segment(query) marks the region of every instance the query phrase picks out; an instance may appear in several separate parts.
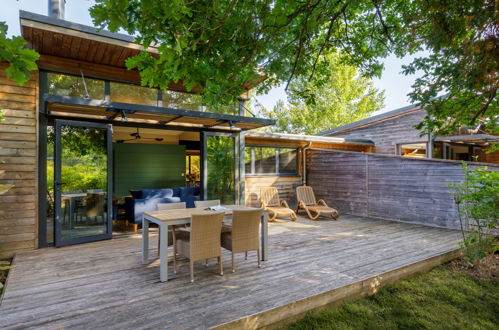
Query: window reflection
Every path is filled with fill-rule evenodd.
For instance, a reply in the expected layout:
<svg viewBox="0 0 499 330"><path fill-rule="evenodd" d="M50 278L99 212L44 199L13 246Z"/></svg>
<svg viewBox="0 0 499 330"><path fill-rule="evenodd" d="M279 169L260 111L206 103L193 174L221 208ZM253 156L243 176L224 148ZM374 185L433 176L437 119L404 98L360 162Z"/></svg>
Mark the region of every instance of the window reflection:
<svg viewBox="0 0 499 330"><path fill-rule="evenodd" d="M154 106L158 106L158 91L159 90L135 85L119 83L111 82L110 85L110 100L112 101L125 103L147 105Z"/></svg>
<svg viewBox="0 0 499 330"><path fill-rule="evenodd" d="M51 94L64 96L79 97L83 98L87 97L85 86L81 77L55 73L48 73L47 76L48 93ZM85 82L88 93L88 98L97 99L104 99L104 81L100 80L85 78Z"/></svg>

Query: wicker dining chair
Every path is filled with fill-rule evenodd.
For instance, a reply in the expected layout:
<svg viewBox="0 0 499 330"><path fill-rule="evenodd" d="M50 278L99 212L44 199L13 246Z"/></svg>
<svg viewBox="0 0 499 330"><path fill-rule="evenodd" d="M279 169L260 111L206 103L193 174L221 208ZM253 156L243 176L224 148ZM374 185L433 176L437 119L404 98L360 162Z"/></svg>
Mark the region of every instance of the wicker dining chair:
<svg viewBox="0 0 499 330"><path fill-rule="evenodd" d="M321 214L329 215L336 220L340 215L336 209L329 207L325 201L321 199L322 200L317 201L312 187L308 186L301 186L296 188L297 204L297 213L300 209L304 209L311 220L316 220Z"/></svg>
<svg viewBox="0 0 499 330"><path fill-rule="evenodd" d="M191 218L191 226L189 230L173 228L174 252L174 272L176 273L177 267L177 263L176 259L177 253L189 259L190 265L190 276L191 282L194 282L194 262L216 257L218 261L220 275L223 275L223 266L221 258L221 236L222 222L225 212L210 213L205 214L193 214Z"/></svg>
<svg viewBox="0 0 499 330"><path fill-rule="evenodd" d="M202 201L194 201L194 204L196 208L207 208L212 206L216 206L220 205L220 200L204 200Z"/></svg>
<svg viewBox="0 0 499 330"><path fill-rule="evenodd" d="M186 207L186 203L184 202L179 202L175 203L158 203L156 207L158 211L167 210L181 209L185 209ZM168 230L168 242L166 243L172 242L171 245L173 245L173 235L172 230ZM159 234L158 237L158 257L160 253L160 246L161 238Z"/></svg>
<svg viewBox="0 0 499 330"><path fill-rule="evenodd" d="M257 251L258 266L260 269L260 251L259 236L260 222L263 209L254 209L250 210L234 210L232 217L232 224L230 227L230 231L222 233L222 247L232 252L232 272L235 272L235 254L245 252L246 258L247 258L247 251Z"/></svg>
<svg viewBox="0 0 499 330"><path fill-rule="evenodd" d="M285 217L288 216L294 221L297 219L296 213L291 209L285 200L280 200L278 190L276 187L265 187L260 189L260 199L262 208L269 212L269 221L273 221L279 216Z"/></svg>

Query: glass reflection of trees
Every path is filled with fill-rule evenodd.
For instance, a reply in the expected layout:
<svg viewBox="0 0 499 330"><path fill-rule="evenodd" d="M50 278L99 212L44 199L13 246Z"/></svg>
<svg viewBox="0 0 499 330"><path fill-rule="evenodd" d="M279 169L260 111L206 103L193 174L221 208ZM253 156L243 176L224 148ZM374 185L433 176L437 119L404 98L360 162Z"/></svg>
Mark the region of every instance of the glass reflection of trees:
<svg viewBox="0 0 499 330"><path fill-rule="evenodd" d="M134 104L138 104L154 106L158 106L158 91L159 90L135 85L119 83L111 82L110 85L110 100L113 101Z"/></svg>
<svg viewBox="0 0 499 330"><path fill-rule="evenodd" d="M48 93L58 95L84 98L86 95L85 89L82 78L77 76L63 75L65 74L47 73ZM104 99L104 81L86 78L85 81L89 96L89 98L96 99Z"/></svg>
<svg viewBox="0 0 499 330"><path fill-rule="evenodd" d="M232 137L214 136L209 136L207 140L208 181L208 199L220 199L222 204L234 204L235 200L235 167L234 141Z"/></svg>
<svg viewBox="0 0 499 330"><path fill-rule="evenodd" d="M106 190L107 180L107 161L106 138L106 130L102 129L82 127L63 126L61 132L62 154L62 168L61 179L64 184L62 190L69 191L84 191L92 189L101 189ZM47 156L47 189L53 197L54 181L54 143L55 139L53 126L48 126L48 133Z"/></svg>
<svg viewBox="0 0 499 330"><path fill-rule="evenodd" d="M158 89L123 83L114 82L110 82L110 100L118 102L156 106L158 105ZM86 98L86 94L85 87L81 76L76 76L47 72L48 93L57 95ZM197 111L203 108L202 96L203 95L171 90L162 91L162 99L163 107ZM85 77L85 81L89 98L101 100L105 99L105 82L102 80L93 79ZM238 104L233 103L228 105L215 105L205 106L205 111L210 112L228 114L238 114Z"/></svg>

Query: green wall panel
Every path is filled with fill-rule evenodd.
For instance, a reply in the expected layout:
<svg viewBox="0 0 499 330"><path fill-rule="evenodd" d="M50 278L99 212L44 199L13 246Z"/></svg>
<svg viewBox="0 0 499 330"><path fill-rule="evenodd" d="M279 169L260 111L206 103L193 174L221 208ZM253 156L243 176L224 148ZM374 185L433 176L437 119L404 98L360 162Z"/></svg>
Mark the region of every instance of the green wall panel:
<svg viewBox="0 0 499 330"><path fill-rule="evenodd" d="M151 189L158 188L172 188L185 186L185 180L183 174L185 170L185 146L179 145L139 144L113 143L114 160L113 173L113 180L114 194L117 196L129 195L129 190Z"/></svg>

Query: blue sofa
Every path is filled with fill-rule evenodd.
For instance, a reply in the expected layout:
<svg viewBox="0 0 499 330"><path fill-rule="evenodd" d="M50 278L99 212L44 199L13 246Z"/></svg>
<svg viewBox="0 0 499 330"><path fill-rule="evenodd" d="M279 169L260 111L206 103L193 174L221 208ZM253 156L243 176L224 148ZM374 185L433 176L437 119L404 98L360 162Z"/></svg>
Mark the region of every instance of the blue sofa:
<svg viewBox="0 0 499 330"><path fill-rule="evenodd" d="M194 201L201 199L200 198L200 187L180 187L182 188L164 189L154 189L130 190L132 197L125 198L125 214L126 218L129 223L140 224L142 223L142 216L144 212L152 211L156 210L156 205L159 203L166 203L185 202L188 208L194 208Z"/></svg>

